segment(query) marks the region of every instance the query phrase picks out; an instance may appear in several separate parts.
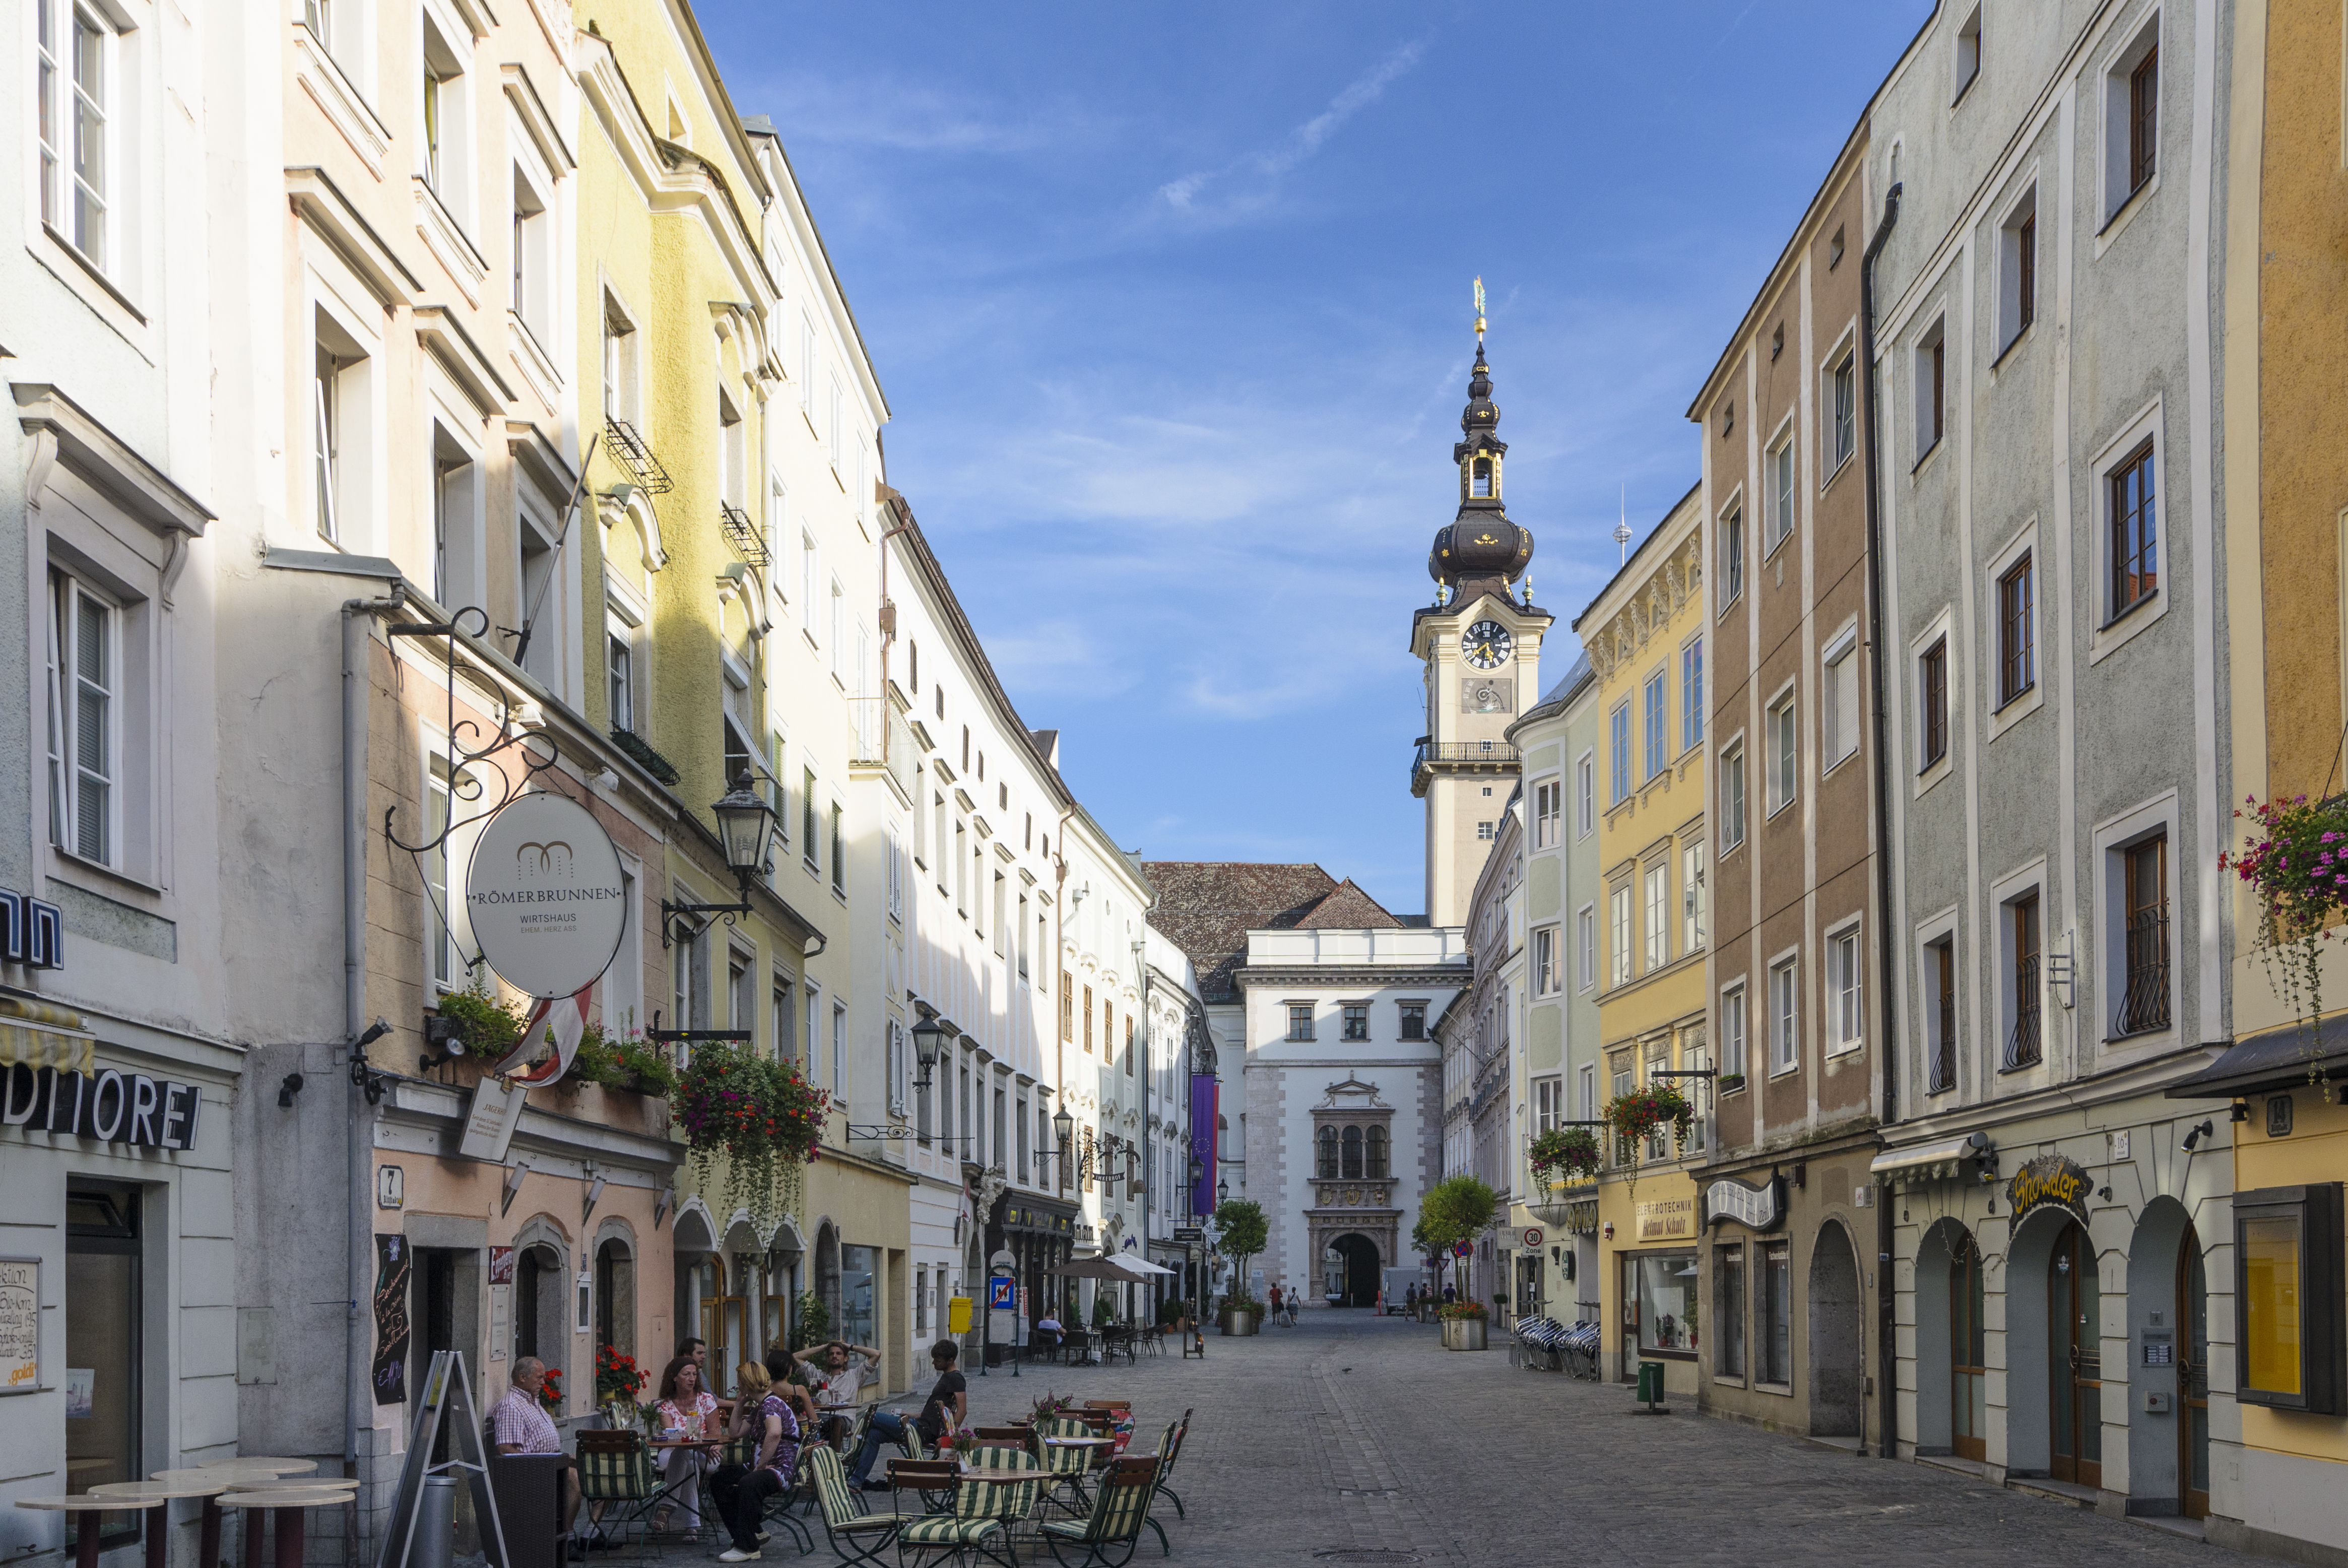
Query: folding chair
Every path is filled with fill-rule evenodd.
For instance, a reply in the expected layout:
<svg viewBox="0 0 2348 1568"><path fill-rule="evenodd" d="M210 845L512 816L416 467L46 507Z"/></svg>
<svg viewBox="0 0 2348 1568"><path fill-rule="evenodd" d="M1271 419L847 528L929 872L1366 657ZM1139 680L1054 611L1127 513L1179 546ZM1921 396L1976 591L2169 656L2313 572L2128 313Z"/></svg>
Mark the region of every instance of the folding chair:
<svg viewBox="0 0 2348 1568"><path fill-rule="evenodd" d="M1007 1568L1016 1568L1009 1525L1032 1515L1044 1482L1040 1474L1000 1480L985 1478L965 1478L959 1483L952 1510L909 1521L901 1527L898 1536L901 1560L910 1552L930 1551L966 1563L974 1554Z"/></svg>
<svg viewBox="0 0 2348 1568"><path fill-rule="evenodd" d="M655 1501L666 1496L652 1466L642 1431L631 1429L621 1430L582 1429L576 1434L579 1485L582 1501L603 1506L603 1513L595 1520L595 1530L614 1527L623 1534L630 1524L642 1525L648 1542L651 1537L650 1518Z"/></svg>
<svg viewBox="0 0 2348 1568"><path fill-rule="evenodd" d="M1187 1408L1179 1421L1169 1428L1157 1455L1158 1471L1155 1483L1158 1490L1176 1503L1179 1518L1187 1518L1181 1501L1169 1482L1187 1435L1193 1408Z"/></svg>
<svg viewBox="0 0 2348 1568"><path fill-rule="evenodd" d="M1090 1515L1083 1521L1045 1521L1040 1526L1041 1536L1060 1568L1121 1568L1133 1557L1154 1490L1157 1460L1148 1456L1117 1460L1102 1476ZM1069 1555L1081 1547L1081 1555Z"/></svg>
<svg viewBox="0 0 2348 1568"><path fill-rule="evenodd" d="M807 1467L829 1544L844 1566L880 1563L880 1553L893 1542L901 1522L896 1514L868 1511L861 1499L850 1489L839 1454L819 1442L808 1449Z"/></svg>
<svg viewBox="0 0 2348 1568"><path fill-rule="evenodd" d="M1093 1435L1090 1423L1073 1415L1039 1419L1031 1429L1034 1456L1049 1477L1045 1501L1076 1513L1090 1502L1083 1483L1091 1453L1090 1449L1050 1447L1044 1440L1052 1438L1080 1438ZM1073 1502L1061 1498L1058 1491L1065 1486L1073 1498Z"/></svg>

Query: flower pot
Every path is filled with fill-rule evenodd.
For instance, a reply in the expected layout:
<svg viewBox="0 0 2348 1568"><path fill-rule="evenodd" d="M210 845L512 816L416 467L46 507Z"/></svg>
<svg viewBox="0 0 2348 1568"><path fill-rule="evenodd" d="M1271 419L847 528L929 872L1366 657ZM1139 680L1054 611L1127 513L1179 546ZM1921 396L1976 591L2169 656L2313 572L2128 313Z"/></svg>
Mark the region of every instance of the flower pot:
<svg viewBox="0 0 2348 1568"><path fill-rule="evenodd" d="M1221 1315L1220 1326L1222 1334L1228 1336L1251 1336L1258 1334L1262 1319L1259 1315L1250 1312L1227 1310Z"/></svg>
<svg viewBox="0 0 2348 1568"><path fill-rule="evenodd" d="M1486 1319L1474 1317L1442 1318L1442 1342L1444 1349L1455 1351L1482 1351L1488 1348L1488 1324Z"/></svg>

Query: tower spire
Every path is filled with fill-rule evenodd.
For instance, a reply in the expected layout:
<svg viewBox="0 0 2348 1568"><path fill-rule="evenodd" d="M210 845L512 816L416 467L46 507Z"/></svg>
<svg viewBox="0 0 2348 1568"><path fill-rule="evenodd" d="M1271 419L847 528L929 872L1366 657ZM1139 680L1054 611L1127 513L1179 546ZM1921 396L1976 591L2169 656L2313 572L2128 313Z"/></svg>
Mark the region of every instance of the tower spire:
<svg viewBox="0 0 2348 1568"><path fill-rule="evenodd" d="M1478 274L1474 281L1475 329L1478 339L1479 356L1484 335L1487 329L1486 315L1486 296L1482 279Z"/></svg>
<svg viewBox="0 0 2348 1568"><path fill-rule="evenodd" d="M1524 572L1533 550L1532 536L1505 514L1502 480L1507 445L1496 433L1500 412L1492 398L1492 377L1482 340L1486 326L1481 277L1475 286L1477 346L1460 425L1463 438L1454 445L1453 459L1458 469L1458 509L1453 522L1438 531L1428 561L1429 574L1450 591L1453 602L1468 603L1485 593L1511 597L1510 586Z"/></svg>

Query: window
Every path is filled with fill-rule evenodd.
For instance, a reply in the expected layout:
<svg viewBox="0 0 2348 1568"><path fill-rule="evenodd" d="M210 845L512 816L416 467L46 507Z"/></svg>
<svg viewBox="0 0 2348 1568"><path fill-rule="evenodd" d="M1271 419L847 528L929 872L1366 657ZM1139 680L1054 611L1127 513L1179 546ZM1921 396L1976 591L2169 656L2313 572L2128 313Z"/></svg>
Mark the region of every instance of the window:
<svg viewBox="0 0 2348 1568"><path fill-rule="evenodd" d="M1060 1038L1065 1043L1073 1043L1076 1037L1074 1017L1075 1005L1072 976L1064 969L1061 975L1060 1000Z"/></svg>
<svg viewBox="0 0 2348 1568"><path fill-rule="evenodd" d="M1596 983L1597 974L1594 906L1584 906L1576 915L1577 985L1579 989L1587 991Z"/></svg>
<svg viewBox="0 0 2348 1568"><path fill-rule="evenodd" d="M770 982L770 1042L775 1059L781 1062L795 1062L798 1057L798 1047L796 1037L796 1011L793 1001L791 982L777 975Z"/></svg>
<svg viewBox="0 0 2348 1568"><path fill-rule="evenodd" d="M428 975L435 987L452 985L460 965L457 955L458 945L449 923L449 889L452 851L447 836L452 816L449 780L445 757L434 757L427 770L425 809L427 841L437 841L436 847L422 858L426 895L424 947Z"/></svg>
<svg viewBox="0 0 2348 1568"><path fill-rule="evenodd" d="M2158 60L2157 46L2147 51L2128 75L2128 142L2127 161L2128 192L2131 196L2150 181L2157 169L2158 117Z"/></svg>
<svg viewBox="0 0 2348 1568"><path fill-rule="evenodd" d="M673 975L673 1007L677 1027L705 1029L711 1026L711 995L708 932L705 928L688 940L679 943L670 963ZM679 886L675 892L681 900L692 900L693 891Z"/></svg>
<svg viewBox="0 0 2348 1568"><path fill-rule="evenodd" d="M1773 552L1792 531L1796 518L1795 449L1790 430L1764 456L1765 474L1767 484L1766 502L1766 552Z"/></svg>
<svg viewBox="0 0 2348 1568"><path fill-rule="evenodd" d="M1956 984L1952 937L1944 937L1926 946L1926 979L1928 986L1927 1042L1927 1093L1939 1094L1952 1091L1957 1083L1955 991Z"/></svg>
<svg viewBox="0 0 2348 1568"><path fill-rule="evenodd" d="M462 87L463 65L451 42L446 38L428 12L422 23L421 125L420 170L427 184L462 227L469 214L469 194L464 182L469 165L467 96Z"/></svg>
<svg viewBox="0 0 2348 1568"><path fill-rule="evenodd" d="M844 1109L847 1102L846 1069L848 1030L848 1009L836 1002L831 1012L831 1056L830 1080L833 1105Z"/></svg>
<svg viewBox="0 0 2348 1568"><path fill-rule="evenodd" d="M1289 1041L1302 1042L1314 1039L1314 1009L1311 1004L1292 1004L1288 1006L1288 1032L1286 1037Z"/></svg>
<svg viewBox="0 0 2348 1568"><path fill-rule="evenodd" d="M1629 797L1631 774L1631 736L1629 706L1626 702L1616 707L1610 717L1611 777L1610 806L1619 804Z"/></svg>
<svg viewBox="0 0 2348 1568"><path fill-rule="evenodd" d="M1552 780L1537 784L1535 789L1535 809L1533 820L1533 846L1536 850L1552 848L1558 845L1562 789L1560 782Z"/></svg>
<svg viewBox="0 0 2348 1568"><path fill-rule="evenodd" d="M1645 760L1643 781L1653 779L1661 773L1667 764L1670 748L1668 728L1664 674L1660 669L1649 676L1644 686Z"/></svg>
<svg viewBox="0 0 2348 1568"><path fill-rule="evenodd" d="M526 646L515 648L525 669L557 696L567 696L564 669L574 635L570 627L570 593L560 566L559 530L550 521L542 521L538 507L526 503L517 511L515 537L519 561L522 625L531 633Z"/></svg>
<svg viewBox="0 0 2348 1568"><path fill-rule="evenodd" d="M1799 1046L1797 1028L1797 960L1790 956L1773 965L1768 973L1769 998L1770 1057L1772 1073L1789 1071L1798 1066Z"/></svg>
<svg viewBox="0 0 2348 1568"><path fill-rule="evenodd" d="M1634 1086L1631 1055L1628 1051L1614 1053L1609 1063L1612 1098L1619 1099L1629 1094ZM1612 1140L1613 1163L1624 1166L1632 1162L1633 1147L1631 1140L1618 1133Z"/></svg>
<svg viewBox="0 0 2348 1568"><path fill-rule="evenodd" d="M1614 889L1610 897L1611 951L1611 985L1618 986L1626 983L1631 977L1632 942L1632 890L1626 885Z"/></svg>
<svg viewBox="0 0 2348 1568"><path fill-rule="evenodd" d="M821 850L818 841L818 779L813 768L802 768L801 810L801 851L806 864L811 871L818 869L818 857Z"/></svg>
<svg viewBox="0 0 2348 1568"><path fill-rule="evenodd" d="M113 264L108 246L110 149L108 143L114 36L96 14L69 0L36 0L35 12L41 217L45 224L103 273Z"/></svg>
<svg viewBox="0 0 2348 1568"><path fill-rule="evenodd" d="M2166 1028L2169 1024L2169 944L2166 835L2164 831L2119 850L2125 923L2121 997L2113 1022L2113 1035L2120 1037Z"/></svg>
<svg viewBox="0 0 2348 1568"><path fill-rule="evenodd" d="M2343 1312L2342 1185L2328 1183L2243 1191L2233 1200L2237 1297L2242 1326L2237 1351L2237 1398L2242 1402L2334 1416L2348 1408L2348 1390L2343 1390L2340 1345Z"/></svg>
<svg viewBox="0 0 2348 1568"><path fill-rule="evenodd" d="M511 310L516 317L541 344L550 334L551 315L551 223L547 202L518 165L512 171L511 250L510 263Z"/></svg>
<svg viewBox="0 0 2348 1568"><path fill-rule="evenodd" d="M435 602L449 610L479 603L483 595L480 513L481 498L480 466L448 428L435 422L431 428L430 446L433 545L431 592Z"/></svg>
<svg viewBox="0 0 2348 1568"><path fill-rule="evenodd" d="M1788 1387L1791 1382L1791 1274L1789 1247L1783 1243L1765 1245L1761 1250L1760 1277L1755 1303L1755 1329L1758 1382Z"/></svg>
<svg viewBox="0 0 2348 1568"><path fill-rule="evenodd" d="M1316 1134L1316 1176L1321 1179L1334 1180L1339 1178L1339 1130L1324 1125Z"/></svg>
<svg viewBox="0 0 2348 1568"><path fill-rule="evenodd" d="M1958 30L1954 61L1955 88L1952 100L1961 99L1978 76L1981 67L1982 7L1978 3Z"/></svg>
<svg viewBox="0 0 2348 1568"><path fill-rule="evenodd" d="M1641 1352L1671 1354L1684 1357L1694 1356L1700 1345L1697 1254L1691 1253L1632 1254L1623 1258L1626 1295L1635 1315L1637 1345Z"/></svg>
<svg viewBox="0 0 2348 1568"><path fill-rule="evenodd" d="M1845 354L1834 366L1829 374L1828 400L1832 412L1830 472L1837 470L1854 455L1856 448L1856 420L1857 407L1855 363L1852 355Z"/></svg>
<svg viewBox="0 0 2348 1568"><path fill-rule="evenodd" d="M2001 707L2029 691L2034 685L2034 585L2032 556L2026 552L1998 579L1999 699Z"/></svg>
<svg viewBox="0 0 2348 1568"><path fill-rule="evenodd" d="M1669 868L1667 863L1659 863L1647 869L1644 874L1644 969L1651 972L1669 963L1668 924L1669 921Z"/></svg>
<svg viewBox="0 0 2348 1568"><path fill-rule="evenodd" d="M1355 1126L1348 1126L1341 1130L1341 1177L1349 1180L1360 1180L1363 1174L1362 1129Z"/></svg>
<svg viewBox="0 0 2348 1568"><path fill-rule="evenodd" d="M1561 989L1558 965L1557 932L1555 927L1542 927L1532 933L1532 965L1534 991L1537 995L1552 995Z"/></svg>
<svg viewBox="0 0 2348 1568"><path fill-rule="evenodd" d="M1595 805L1594 758L1586 753L1577 765L1577 835L1584 838L1594 830L1596 817Z"/></svg>
<svg viewBox="0 0 2348 1568"><path fill-rule="evenodd" d="M843 807L835 799L829 808L830 870L831 887L834 892L845 896L847 889L847 866L845 851Z"/></svg>
<svg viewBox="0 0 2348 1568"><path fill-rule="evenodd" d="M1682 949L1684 954L1700 950L1704 944L1707 911L1706 899L1704 845L1700 840L1682 849Z"/></svg>
<svg viewBox="0 0 2348 1568"><path fill-rule="evenodd" d="M1490 820L1478 820L1478 837L1479 841L1492 841L1496 837L1495 823Z"/></svg>
<svg viewBox="0 0 2348 1568"><path fill-rule="evenodd" d="M1858 1048L1864 1041L1863 996L1863 957L1860 928L1856 923L1828 934L1826 940L1828 1037L1826 1047L1829 1055Z"/></svg>
<svg viewBox="0 0 2348 1568"><path fill-rule="evenodd" d="M1830 644L1822 659L1820 717L1822 727L1822 771L1828 771L1858 749L1860 737L1859 665L1855 655L1857 638L1853 632Z"/></svg>
<svg viewBox="0 0 2348 1568"><path fill-rule="evenodd" d="M1718 572L1722 591L1721 602L1724 608L1739 598L1742 593L1745 547L1742 511L1741 507L1730 511L1721 521Z"/></svg>
<svg viewBox="0 0 2348 1568"><path fill-rule="evenodd" d="M1741 983L1723 992L1720 1007L1720 1038L1722 1049L1722 1071L1740 1077L1747 1071L1746 993Z"/></svg>
<svg viewBox="0 0 2348 1568"><path fill-rule="evenodd" d="M1341 1039L1347 1041L1366 1041L1369 1037L1368 1006L1365 1004L1345 1004L1341 1008L1342 1021Z"/></svg>
<svg viewBox="0 0 2348 1568"><path fill-rule="evenodd" d="M1720 779L1720 804L1723 853L1742 844L1746 835L1746 759L1744 745L1741 740L1725 748L1722 754Z"/></svg>
<svg viewBox="0 0 2348 1568"><path fill-rule="evenodd" d="M1770 789L1769 810L1773 815L1791 804L1797 797L1798 783L1798 727L1795 696L1789 692L1769 710L1768 718L1772 753L1769 782Z"/></svg>
<svg viewBox="0 0 2348 1568"><path fill-rule="evenodd" d="M1398 1005L1399 1021L1399 1038L1415 1041L1426 1039L1426 1004L1420 1002L1405 1002Z"/></svg>
<svg viewBox="0 0 2348 1568"><path fill-rule="evenodd" d="M1919 463L1938 446L1943 435L1945 405L1945 323L1936 320L1915 348L1915 398L1916 451Z"/></svg>
<svg viewBox="0 0 2348 1568"><path fill-rule="evenodd" d="M1704 656L1700 637L1683 647L1681 654L1681 750L1692 748L1702 742L1704 728Z"/></svg>
<svg viewBox="0 0 2348 1568"><path fill-rule="evenodd" d="M2011 1071L2037 1064L2042 1059L2040 964L2041 960L2041 903L2035 891L2005 905L2010 969L2012 1026L2005 1041L2002 1062L2003 1069Z"/></svg>
<svg viewBox="0 0 2348 1568"><path fill-rule="evenodd" d="M122 612L84 582L59 571L50 576L46 695L50 842L94 863L114 867L120 864L123 687Z"/></svg>
<svg viewBox="0 0 2348 1568"><path fill-rule="evenodd" d="M2111 581L2109 618L2114 620L2151 597L2157 588L2157 532L2152 442L2148 439L2127 457L2106 479L2110 536Z"/></svg>
<svg viewBox="0 0 2348 1568"><path fill-rule="evenodd" d="M1715 1376L1741 1381L1746 1374L1746 1247L1741 1242L1715 1247Z"/></svg>
<svg viewBox="0 0 2348 1568"><path fill-rule="evenodd" d="M2000 229L1999 301L1999 342L2001 354L2034 322L2037 258L2035 211L2035 191L2034 187L2011 211Z"/></svg>
<svg viewBox="0 0 2348 1568"><path fill-rule="evenodd" d="M1928 770L1946 757L1948 742L1947 640L1945 636L1935 639L1919 662L1920 771Z"/></svg>
<svg viewBox="0 0 2348 1568"><path fill-rule="evenodd" d="M1087 1054L1094 1050L1094 1033L1095 1022L1093 1010L1094 997L1093 987L1087 985L1083 988L1083 1021L1082 1047ZM1292 1007L1292 1037L1293 1011Z"/></svg>
<svg viewBox="0 0 2348 1568"><path fill-rule="evenodd" d="M142 1283L142 1207L139 1187L76 1183L67 1188L62 1326L64 1360L68 1367L108 1369L88 1374L87 1405L63 1424L67 1467L75 1491L99 1484L138 1481L149 1460L144 1449L142 1368L149 1360L143 1330L149 1315ZM136 1542L141 1526L133 1522L99 1534L102 1545ZM109 1513L97 1517L119 1522L124 1516Z"/></svg>

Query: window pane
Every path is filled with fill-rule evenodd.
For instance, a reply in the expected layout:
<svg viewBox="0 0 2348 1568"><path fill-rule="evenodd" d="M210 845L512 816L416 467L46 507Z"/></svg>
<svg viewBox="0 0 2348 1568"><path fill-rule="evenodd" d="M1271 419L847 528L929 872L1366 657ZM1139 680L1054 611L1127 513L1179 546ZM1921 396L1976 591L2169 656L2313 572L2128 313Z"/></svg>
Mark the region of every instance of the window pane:
<svg viewBox="0 0 2348 1568"><path fill-rule="evenodd" d="M1724 1377L1741 1377L1745 1373L1745 1266L1742 1244L1719 1247L1716 1253L1715 1287L1716 1314L1715 1340L1716 1373Z"/></svg>
<svg viewBox="0 0 2348 1568"><path fill-rule="evenodd" d="M1632 1260L1635 1283L1639 1347L1643 1350L1695 1351L1700 1344L1697 1253L1675 1253L1658 1255L1641 1255Z"/></svg>

